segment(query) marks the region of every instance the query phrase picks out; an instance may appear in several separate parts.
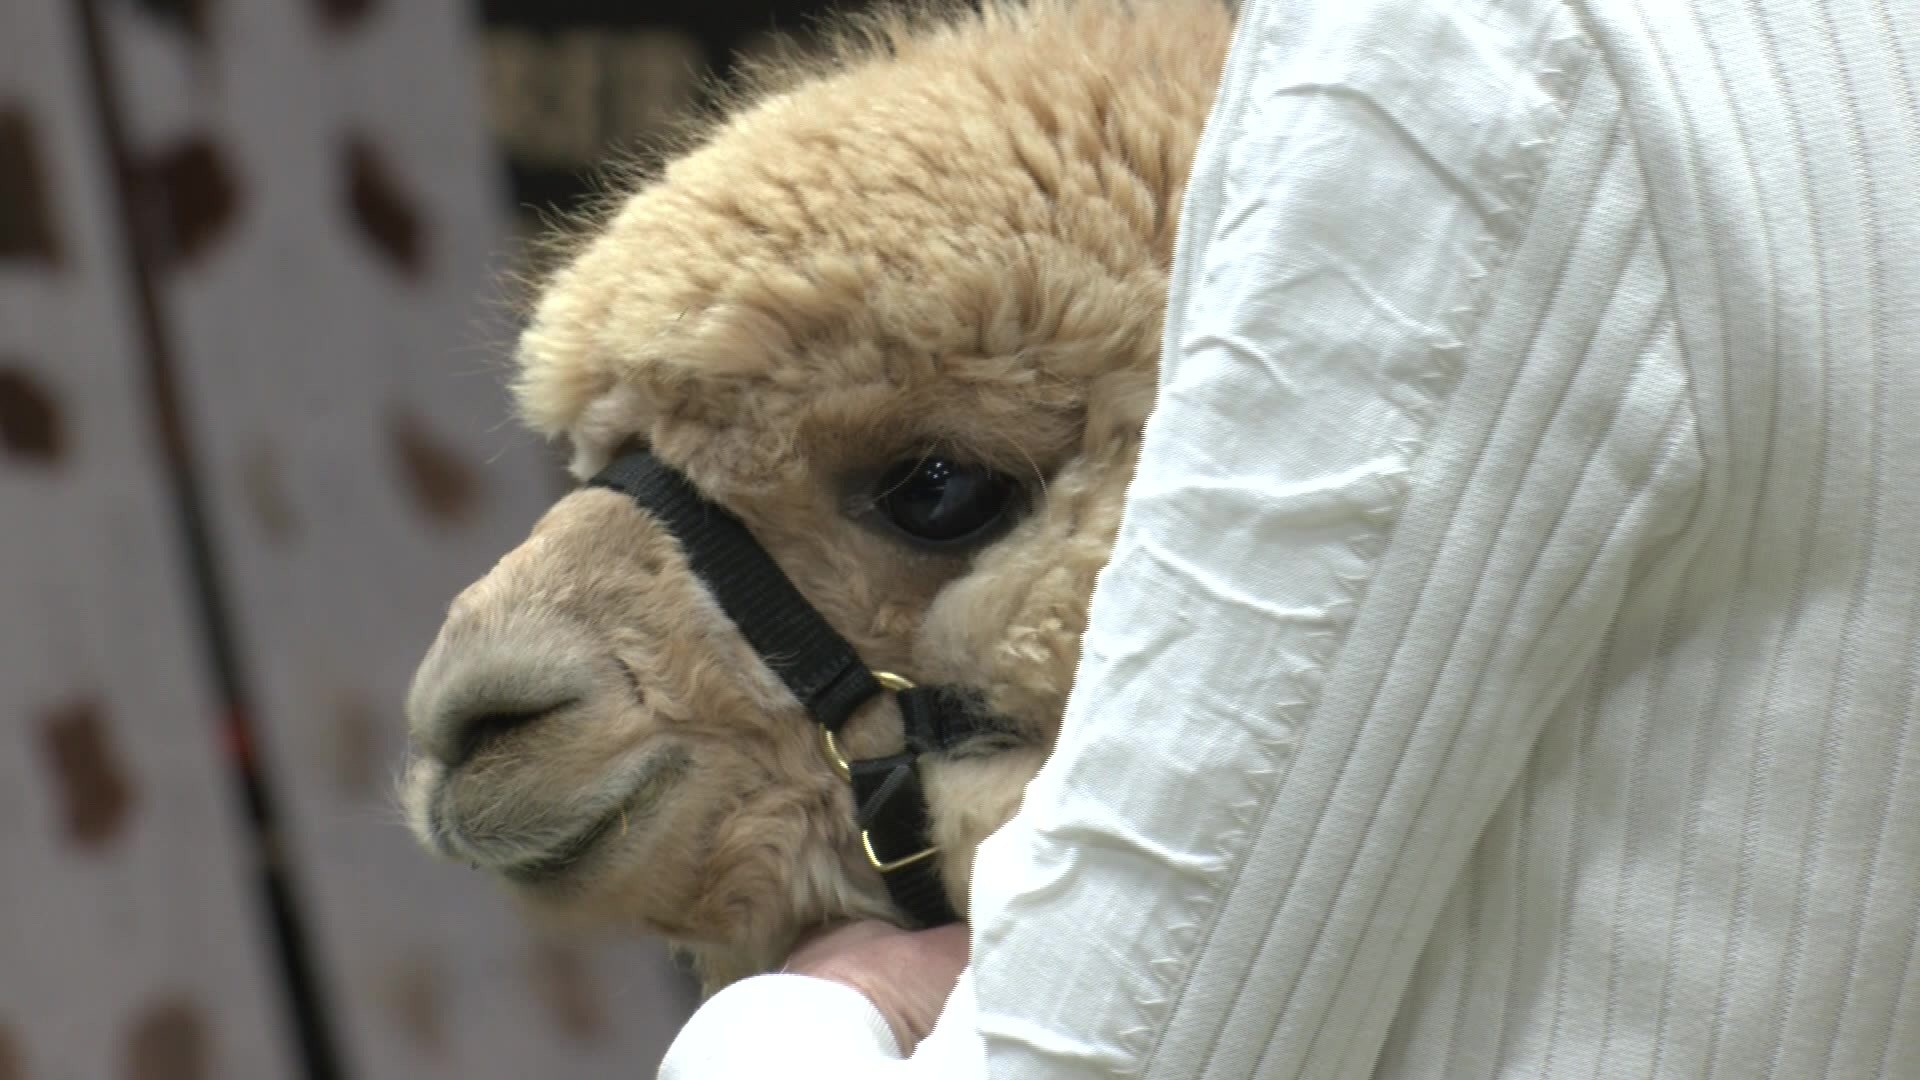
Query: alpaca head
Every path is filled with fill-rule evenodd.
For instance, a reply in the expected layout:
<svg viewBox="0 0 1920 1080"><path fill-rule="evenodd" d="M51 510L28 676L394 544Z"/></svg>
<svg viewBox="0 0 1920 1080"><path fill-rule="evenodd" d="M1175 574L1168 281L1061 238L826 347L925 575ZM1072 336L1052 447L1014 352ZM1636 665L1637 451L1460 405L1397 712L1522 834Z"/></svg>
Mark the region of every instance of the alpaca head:
<svg viewBox="0 0 1920 1080"><path fill-rule="evenodd" d="M947 891L963 912L973 847L1007 818L1052 744L1071 682L1091 589L1109 551L1155 384L1155 361L1178 198L1225 50L1231 15L1212 0L1037 0L1019 7L869 19L824 59L789 69L610 215L544 287L519 349L518 401L531 425L570 444L575 475L587 478L625 447L644 446L737 516L809 601L872 667L968 690L996 729L990 753L961 747L922 762ZM576 919L644 928L690 948L711 985L768 967L805 927L838 917L895 914L853 828L851 800L805 711L724 614L663 525L624 496L586 486L559 500L523 544L456 599L407 703L414 745L403 792L410 823L429 847L494 872L533 907ZM900 748L899 711L882 697L853 716L841 741L851 756L874 757Z"/></svg>

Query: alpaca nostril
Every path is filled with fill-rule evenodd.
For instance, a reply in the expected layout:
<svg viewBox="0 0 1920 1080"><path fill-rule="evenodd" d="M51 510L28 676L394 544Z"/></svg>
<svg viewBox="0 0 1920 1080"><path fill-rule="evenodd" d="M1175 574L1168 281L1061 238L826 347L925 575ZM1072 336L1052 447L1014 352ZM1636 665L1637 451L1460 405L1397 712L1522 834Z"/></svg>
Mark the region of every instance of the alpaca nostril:
<svg viewBox="0 0 1920 1080"><path fill-rule="evenodd" d="M518 730L541 720L575 703L571 699L546 708L483 712L453 723L454 736L442 744L450 752L441 759L449 768L457 768L465 764L487 746Z"/></svg>
<svg viewBox="0 0 1920 1080"><path fill-rule="evenodd" d="M416 672L406 708L412 742L419 753L451 769L462 767L485 750L542 725L560 722L562 715L606 691L610 673L603 672L604 658L587 635L577 627L554 620L516 614L512 617L457 615L448 621Z"/></svg>

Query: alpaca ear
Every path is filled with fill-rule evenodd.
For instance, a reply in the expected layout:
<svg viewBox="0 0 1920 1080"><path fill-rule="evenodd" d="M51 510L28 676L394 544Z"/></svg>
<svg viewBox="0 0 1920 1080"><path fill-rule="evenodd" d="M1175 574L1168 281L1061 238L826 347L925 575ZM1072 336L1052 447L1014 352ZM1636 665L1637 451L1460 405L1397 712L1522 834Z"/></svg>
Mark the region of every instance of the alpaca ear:
<svg viewBox="0 0 1920 1080"><path fill-rule="evenodd" d="M602 392L589 400L565 433L570 443L569 471L576 481L583 482L604 468L622 446L645 436L648 419L644 398L639 389L626 382L614 381Z"/></svg>

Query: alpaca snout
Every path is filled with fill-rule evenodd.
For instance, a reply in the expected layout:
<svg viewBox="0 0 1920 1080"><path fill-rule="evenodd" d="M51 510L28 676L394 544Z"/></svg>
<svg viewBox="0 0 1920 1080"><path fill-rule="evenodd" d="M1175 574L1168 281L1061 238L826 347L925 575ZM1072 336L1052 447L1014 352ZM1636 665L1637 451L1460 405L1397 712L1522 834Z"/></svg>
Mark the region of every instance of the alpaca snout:
<svg viewBox="0 0 1920 1080"><path fill-rule="evenodd" d="M556 722L570 709L588 706L609 688L596 670L591 642L560 621L534 616L510 616L506 618L451 618L417 671L407 704L409 729L416 751L453 770L466 765L482 752L517 735L531 735L539 727Z"/></svg>
<svg viewBox="0 0 1920 1080"><path fill-rule="evenodd" d="M414 752L401 793L408 820L417 837L432 850L503 874L520 886L543 886L610 847L645 847L643 834L662 811L659 803L691 767L691 756L669 739L653 738L644 714L637 715L621 662L610 656L578 622L542 609L518 593L507 602L483 589L458 603L416 673L406 707Z"/></svg>

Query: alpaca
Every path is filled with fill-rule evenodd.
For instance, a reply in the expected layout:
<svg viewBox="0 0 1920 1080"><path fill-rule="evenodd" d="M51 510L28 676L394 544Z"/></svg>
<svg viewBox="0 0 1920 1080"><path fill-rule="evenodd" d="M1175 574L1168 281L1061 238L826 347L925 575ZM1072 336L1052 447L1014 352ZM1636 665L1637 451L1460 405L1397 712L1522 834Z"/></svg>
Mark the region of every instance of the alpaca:
<svg viewBox="0 0 1920 1080"><path fill-rule="evenodd" d="M964 913L974 847L1009 818L1056 738L1096 577L1109 555L1155 387L1159 335L1180 196L1226 52L1233 14L1218 0L990 0L982 7L890 9L844 27L824 53L758 73L752 91L601 220L542 287L517 349L516 401L531 427L570 446L573 474L585 481L627 448L641 446L741 521L807 600L872 668L966 691L989 731L919 761L940 887ZM408 697L412 750L401 792L410 826L429 849L491 871L534 910L567 922L639 928L688 952L708 991L774 966L802 931L833 919L901 917L862 847L850 794L810 717L693 572L680 542L626 496L588 484L557 501L522 544L455 599ZM839 733L838 751L858 759L895 753L902 744L901 710L885 695L862 706Z"/></svg>

